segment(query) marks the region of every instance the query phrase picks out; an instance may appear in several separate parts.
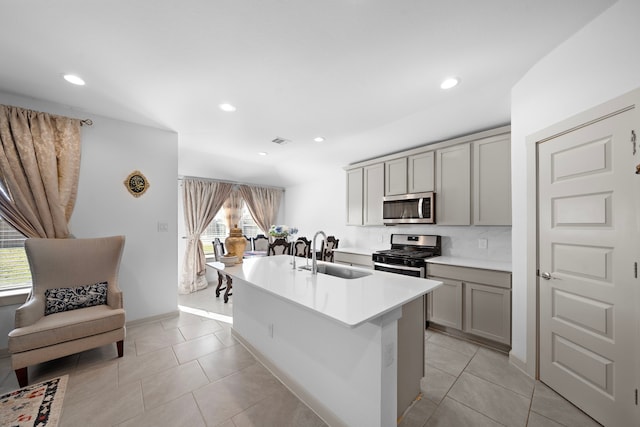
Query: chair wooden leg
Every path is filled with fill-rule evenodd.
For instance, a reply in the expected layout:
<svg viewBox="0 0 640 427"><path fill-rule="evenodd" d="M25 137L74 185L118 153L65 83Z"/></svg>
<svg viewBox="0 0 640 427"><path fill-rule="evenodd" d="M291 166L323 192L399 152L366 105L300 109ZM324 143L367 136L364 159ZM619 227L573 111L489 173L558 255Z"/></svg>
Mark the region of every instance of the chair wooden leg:
<svg viewBox="0 0 640 427"><path fill-rule="evenodd" d="M122 340L116 342L118 355L119 358L123 357L123 355L124 345L123 347L124 341Z"/></svg>
<svg viewBox="0 0 640 427"><path fill-rule="evenodd" d="M16 377L20 388L25 387L28 385L28 369L27 367L23 367L15 370Z"/></svg>
<svg viewBox="0 0 640 427"><path fill-rule="evenodd" d="M226 289L224 295L224 302L227 303L229 298L232 294L230 291L232 290L232 280L231 276L227 275L226 278L227 284Z"/></svg>

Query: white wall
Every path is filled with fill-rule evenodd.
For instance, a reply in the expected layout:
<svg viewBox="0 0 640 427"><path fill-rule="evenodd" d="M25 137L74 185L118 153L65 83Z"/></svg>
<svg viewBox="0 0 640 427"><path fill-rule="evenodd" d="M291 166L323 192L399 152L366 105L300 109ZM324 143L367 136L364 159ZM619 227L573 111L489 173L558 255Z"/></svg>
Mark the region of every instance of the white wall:
<svg viewBox="0 0 640 427"><path fill-rule="evenodd" d="M427 225L375 226L346 226L346 172L341 168L337 168L310 182L287 188L286 194L285 217L288 224L298 226L301 235L311 238L316 231L322 230L329 235L335 235L339 240L339 248L354 247L373 250L390 248L390 234L434 234L442 236L443 255L477 259L511 262L511 227L449 226ZM478 238L487 238L488 245L487 249L478 249Z"/></svg>
<svg viewBox="0 0 640 427"><path fill-rule="evenodd" d="M535 365L535 343L527 341L527 284L535 280L535 266L530 260L536 256L528 248L528 239L536 237L527 235L527 221L535 217L536 208L527 199L527 180L536 179L532 172L527 170L528 156L525 144L527 136L608 100L640 87L640 57L637 53L640 40L640 27L637 22L640 12L640 2L636 0L620 0L537 63L512 89L512 125L513 257L513 301L512 356L525 363L528 371L533 374Z"/></svg>
<svg viewBox="0 0 640 427"><path fill-rule="evenodd" d="M177 270L175 264L177 253L177 211L176 202L177 152L178 137L176 133L138 125L81 112L66 106L0 92L0 103L78 118L91 118L94 126L82 126L82 156L77 201L70 223L71 232L78 238L121 234L127 236L120 271L120 286L124 293L124 302L128 321L164 314L177 310ZM129 194L124 185L124 181L133 170L140 170L150 182L150 187L142 197L135 198ZM0 307L0 318L2 322L0 333L0 348L6 348L6 334L13 326L13 316L16 306ZM167 222L169 232L157 232L158 221Z"/></svg>

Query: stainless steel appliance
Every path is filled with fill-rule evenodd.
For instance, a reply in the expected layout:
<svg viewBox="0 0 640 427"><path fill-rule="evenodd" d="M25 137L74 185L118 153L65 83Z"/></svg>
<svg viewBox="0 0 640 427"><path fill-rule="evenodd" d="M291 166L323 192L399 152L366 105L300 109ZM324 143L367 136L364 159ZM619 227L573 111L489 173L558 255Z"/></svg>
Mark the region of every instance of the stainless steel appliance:
<svg viewBox="0 0 640 427"><path fill-rule="evenodd" d="M426 259L441 255L441 236L433 235L391 234L391 249L378 251L372 254L372 259L375 270L385 271L394 273L419 277L426 277Z"/></svg>
<svg viewBox="0 0 640 427"><path fill-rule="evenodd" d="M420 193L383 197L383 223L386 225L426 223L435 224L435 193L431 192Z"/></svg>

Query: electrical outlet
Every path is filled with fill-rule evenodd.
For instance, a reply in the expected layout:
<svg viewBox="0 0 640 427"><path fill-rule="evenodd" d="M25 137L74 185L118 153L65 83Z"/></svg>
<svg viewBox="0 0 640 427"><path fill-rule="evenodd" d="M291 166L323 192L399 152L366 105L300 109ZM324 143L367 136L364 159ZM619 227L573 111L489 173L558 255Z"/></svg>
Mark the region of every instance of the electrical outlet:
<svg viewBox="0 0 640 427"><path fill-rule="evenodd" d="M482 239L478 239L478 247L481 249L487 249L488 245L488 240L485 238L480 238Z"/></svg>
<svg viewBox="0 0 640 427"><path fill-rule="evenodd" d="M168 223L163 221L158 221L157 226L157 231L160 232L168 232Z"/></svg>

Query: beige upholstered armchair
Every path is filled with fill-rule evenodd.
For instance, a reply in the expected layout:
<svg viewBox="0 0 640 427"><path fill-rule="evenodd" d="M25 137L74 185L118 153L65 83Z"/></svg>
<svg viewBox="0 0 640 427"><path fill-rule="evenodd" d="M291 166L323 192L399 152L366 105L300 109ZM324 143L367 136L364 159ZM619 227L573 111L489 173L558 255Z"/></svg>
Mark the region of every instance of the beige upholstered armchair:
<svg viewBox="0 0 640 427"><path fill-rule="evenodd" d="M33 287L28 299L15 313L15 328L9 334L8 346L18 383L22 387L28 384L28 366L116 342L118 355L122 358L125 333L125 316L122 293L118 286L118 271L124 244L124 235L111 237L80 239L26 239L25 248L32 275Z"/></svg>

